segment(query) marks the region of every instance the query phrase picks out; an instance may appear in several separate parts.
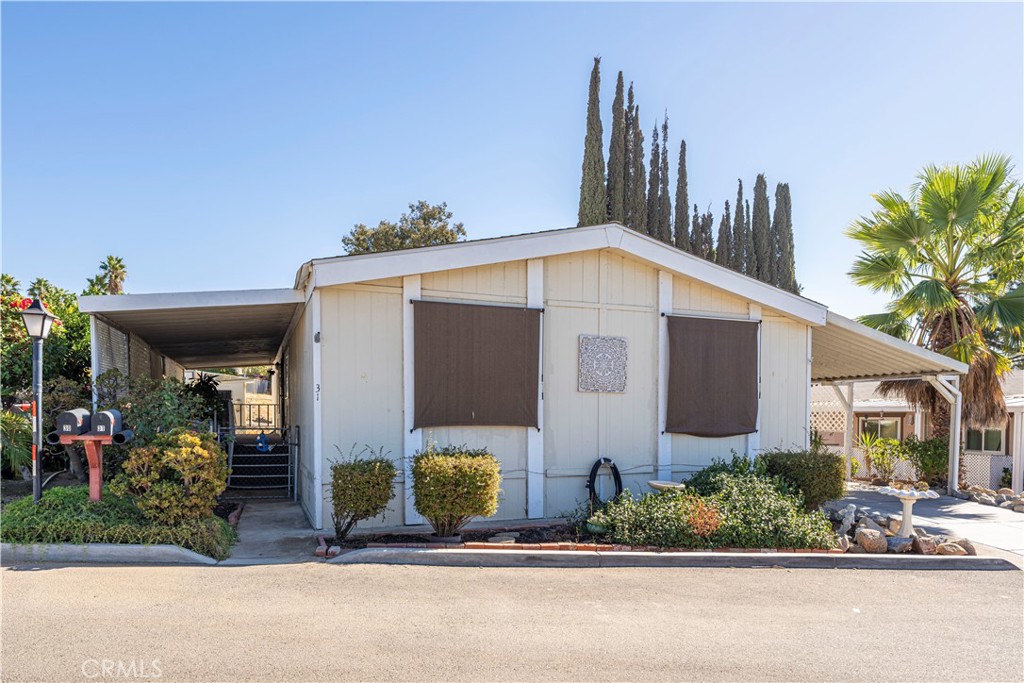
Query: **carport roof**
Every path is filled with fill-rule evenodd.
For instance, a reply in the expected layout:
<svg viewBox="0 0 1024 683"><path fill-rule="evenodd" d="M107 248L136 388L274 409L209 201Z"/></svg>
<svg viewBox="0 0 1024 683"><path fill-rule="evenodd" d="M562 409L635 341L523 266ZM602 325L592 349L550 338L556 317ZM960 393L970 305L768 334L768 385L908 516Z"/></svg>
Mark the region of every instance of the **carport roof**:
<svg viewBox="0 0 1024 683"><path fill-rule="evenodd" d="M962 374L967 372L968 366L956 360L890 336L828 310L825 326L812 329L812 363L811 373L813 382L842 382L948 374Z"/></svg>
<svg viewBox="0 0 1024 683"><path fill-rule="evenodd" d="M204 368L266 364L273 361L305 296L302 291L291 289L264 289L256 290L84 296L79 299L80 310L90 313L123 331L136 334L153 348L188 368Z"/></svg>

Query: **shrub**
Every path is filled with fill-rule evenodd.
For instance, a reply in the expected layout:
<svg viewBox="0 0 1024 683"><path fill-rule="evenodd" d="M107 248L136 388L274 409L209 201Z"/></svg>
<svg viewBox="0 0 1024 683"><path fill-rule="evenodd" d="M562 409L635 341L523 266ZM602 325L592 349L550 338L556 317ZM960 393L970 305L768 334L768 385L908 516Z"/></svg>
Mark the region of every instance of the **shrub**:
<svg viewBox="0 0 1024 683"><path fill-rule="evenodd" d="M948 473L948 438L940 437L922 441L911 435L903 443L903 447L906 458L914 466L919 478L932 484L940 484L946 481Z"/></svg>
<svg viewBox="0 0 1024 683"><path fill-rule="evenodd" d="M679 492L647 493L636 499L628 489L618 498L610 502L600 511L591 517L590 522L604 528L608 537L617 544L669 547L710 547L712 536L721 523L717 510L697 496Z"/></svg>
<svg viewBox="0 0 1024 683"><path fill-rule="evenodd" d="M780 477L768 474L767 460L762 454L752 459L746 456L741 456L734 453L730 463L720 459L713 460L711 464L695 473L686 482L687 490L703 496L715 493L720 489L719 474L747 475L760 477L770 481L782 494L797 494L798 490L789 482Z"/></svg>
<svg viewBox="0 0 1024 683"><path fill-rule="evenodd" d="M826 451L788 451L777 450L766 452L763 456L768 474L780 477L802 494L805 509L814 510L827 501L842 498L845 494L845 466L842 456Z"/></svg>
<svg viewBox="0 0 1024 683"><path fill-rule="evenodd" d="M476 450L453 446L441 448L432 445L414 456L412 471L416 510L431 523L437 536L447 537L456 535L471 518L478 516L491 516L497 511L501 477L499 461L486 450Z"/></svg>
<svg viewBox="0 0 1024 683"><path fill-rule="evenodd" d="M831 524L823 512L804 512L801 498L780 492L772 481L758 476L721 473L714 478L717 491L705 499L715 507L721 517L721 525L711 539L716 546L756 548L832 548L834 535Z"/></svg>
<svg viewBox="0 0 1024 683"><path fill-rule="evenodd" d="M891 480L899 462L906 460L906 451L901 442L893 439L876 439L868 449L867 456L871 467L880 478L887 480Z"/></svg>
<svg viewBox="0 0 1024 683"><path fill-rule="evenodd" d="M333 462L331 468L331 487L333 510L332 516L337 538L344 539L359 521L376 517L384 512L393 494L393 482L397 470L381 448L378 454L368 447L361 453L353 456L354 446L348 460ZM371 457L365 458L358 457L368 451Z"/></svg>
<svg viewBox="0 0 1024 683"><path fill-rule="evenodd" d="M30 495L12 502L4 507L0 537L4 542L21 543L79 543L174 544L217 559L226 559L236 536L234 530L223 520L213 515L172 525L155 524L144 516L130 498L122 497L106 489L100 502L89 501L87 486L53 488L46 490L39 505L34 505Z"/></svg>
<svg viewBox="0 0 1024 683"><path fill-rule="evenodd" d="M1003 467L1002 471L999 484L1000 488L1011 488L1012 484L1012 473L1011 468L1007 467Z"/></svg>
<svg viewBox="0 0 1024 683"><path fill-rule="evenodd" d="M110 487L117 495L134 497L138 508L150 521L171 525L205 518L211 514L219 495L225 490L229 471L225 454L210 433L199 433L176 428L168 433L157 435L150 445L132 449L123 463L123 472L114 478Z"/></svg>
<svg viewBox="0 0 1024 683"><path fill-rule="evenodd" d="M100 410L114 408L121 411L125 427L134 431L133 448L149 445L158 435L174 429L203 426L207 419L207 407L200 395L179 380L171 378L156 380L145 377L130 378L115 369L103 373L96 381Z"/></svg>
<svg viewBox="0 0 1024 683"><path fill-rule="evenodd" d="M16 477L21 477L21 467L30 467L33 431L31 422L28 417L4 409L0 414L0 455L3 469L8 470Z"/></svg>

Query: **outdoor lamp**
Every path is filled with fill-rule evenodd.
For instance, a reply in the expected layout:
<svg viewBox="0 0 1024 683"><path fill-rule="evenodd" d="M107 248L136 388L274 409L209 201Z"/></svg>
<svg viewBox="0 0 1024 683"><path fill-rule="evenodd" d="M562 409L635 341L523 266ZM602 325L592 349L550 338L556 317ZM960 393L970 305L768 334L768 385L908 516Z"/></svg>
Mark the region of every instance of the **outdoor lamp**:
<svg viewBox="0 0 1024 683"><path fill-rule="evenodd" d="M49 311L40 299L34 299L30 305L21 312L26 330L29 336L34 340L43 340L47 338L49 334L55 318Z"/></svg>
<svg viewBox="0 0 1024 683"><path fill-rule="evenodd" d="M27 333L32 340L33 396L32 419L33 427L32 466L33 490L33 498L35 505L40 502L42 492L40 458L42 450L42 414L43 342L48 336L55 319L40 299L36 299L21 312Z"/></svg>

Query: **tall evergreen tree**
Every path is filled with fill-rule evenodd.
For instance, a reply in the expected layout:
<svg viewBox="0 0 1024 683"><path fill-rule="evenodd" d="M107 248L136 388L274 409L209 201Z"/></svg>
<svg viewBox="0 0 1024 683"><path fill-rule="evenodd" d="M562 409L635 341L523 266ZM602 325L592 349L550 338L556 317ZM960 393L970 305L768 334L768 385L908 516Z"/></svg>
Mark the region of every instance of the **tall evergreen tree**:
<svg viewBox="0 0 1024 683"><path fill-rule="evenodd" d="M690 228L686 162L686 141L681 139L677 173L675 219L675 247L685 251L691 251L690 237L689 232Z"/></svg>
<svg viewBox="0 0 1024 683"><path fill-rule="evenodd" d="M658 202L659 223L660 233L657 237L668 244L672 244L673 238L671 222L672 218L672 211L670 189L668 147L668 119L667 111L662 126L661 168L659 173L660 179Z"/></svg>
<svg viewBox="0 0 1024 683"><path fill-rule="evenodd" d="M799 293L799 286L796 279L795 270L794 238L793 233L791 198L788 183L779 183L776 190L776 206L775 211L776 219L779 225L777 232L779 238L777 270L778 286L793 293Z"/></svg>
<svg viewBox="0 0 1024 683"><path fill-rule="evenodd" d="M769 258L771 265L768 282L774 286L780 287L780 278L779 257L781 244L779 231L782 220L778 203L778 185L776 191L776 202L772 216L769 233Z"/></svg>
<svg viewBox="0 0 1024 683"><path fill-rule="evenodd" d="M590 79L585 142L582 170L578 219L578 226L596 225L605 222L607 214L607 201L605 185L605 169L603 153L603 133L600 115L600 57L595 57Z"/></svg>
<svg viewBox="0 0 1024 683"><path fill-rule="evenodd" d="M625 111L625 132L624 189L624 202L625 224L631 228L635 228L635 221L631 214L634 164L633 165L635 140L634 128L636 124L634 120L634 95L633 84L631 83L628 90L627 103Z"/></svg>
<svg viewBox="0 0 1024 683"><path fill-rule="evenodd" d="M751 200L743 200L743 217L746 221L743 226L743 248L745 260L745 268L744 272L753 278L757 278L758 274L758 256L754 249L754 230L751 226Z"/></svg>
<svg viewBox="0 0 1024 683"><path fill-rule="evenodd" d="M646 192L647 176L644 164L643 134L640 124L639 107L634 105L631 117L631 136L632 140L629 163L630 167L630 174L628 190L627 217L627 226L642 233L647 233L647 219Z"/></svg>
<svg viewBox="0 0 1024 683"><path fill-rule="evenodd" d="M731 239L731 222L730 205L727 199L724 206L724 212L721 218L718 231L718 240L716 248L715 262L726 267L731 267L733 261Z"/></svg>
<svg viewBox="0 0 1024 683"><path fill-rule="evenodd" d="M738 186L736 202L736 209L733 228L732 250L730 266L735 270L742 273L746 272L746 226L744 214L743 193L742 179L738 179Z"/></svg>
<svg viewBox="0 0 1024 683"><path fill-rule="evenodd" d="M758 174L755 183L752 221L752 245L755 256L756 269L749 274L764 282L774 283L774 260L772 256L772 246L770 238L771 227L770 222L766 180L763 174Z"/></svg>
<svg viewBox="0 0 1024 683"><path fill-rule="evenodd" d="M661 147L659 143L659 135L658 126L656 121L652 134L649 178L647 196L647 234L660 239L661 233L659 202L661 163L660 159Z"/></svg>
<svg viewBox="0 0 1024 683"><path fill-rule="evenodd" d="M703 256L706 260L715 261L714 232L714 218L709 206L708 210L701 218L701 225Z"/></svg>
<svg viewBox="0 0 1024 683"><path fill-rule="evenodd" d="M702 238L700 217L697 204L694 204L693 207L691 235L690 233L691 252L695 255L703 257L704 248L702 244Z"/></svg>
<svg viewBox="0 0 1024 683"><path fill-rule="evenodd" d="M626 213L625 202L628 177L626 158L626 114L624 106L624 90L623 74L620 70L617 77L615 93L612 106L612 120L611 139L608 163L607 193L608 197L608 220L623 224L626 222Z"/></svg>

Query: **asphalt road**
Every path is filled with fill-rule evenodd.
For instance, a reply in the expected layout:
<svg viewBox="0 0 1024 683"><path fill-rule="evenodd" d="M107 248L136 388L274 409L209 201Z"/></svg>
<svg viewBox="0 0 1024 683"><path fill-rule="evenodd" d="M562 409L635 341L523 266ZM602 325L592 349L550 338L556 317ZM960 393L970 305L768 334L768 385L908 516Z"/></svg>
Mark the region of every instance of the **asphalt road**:
<svg viewBox="0 0 1024 683"><path fill-rule="evenodd" d="M901 681L1024 681L1024 574L1016 570L975 572L751 569L474 569L392 566L350 566L311 564L234 567L15 567L2 570L2 681L145 680L184 681L484 680Z"/></svg>

